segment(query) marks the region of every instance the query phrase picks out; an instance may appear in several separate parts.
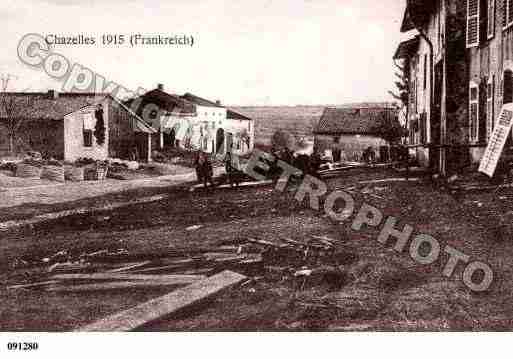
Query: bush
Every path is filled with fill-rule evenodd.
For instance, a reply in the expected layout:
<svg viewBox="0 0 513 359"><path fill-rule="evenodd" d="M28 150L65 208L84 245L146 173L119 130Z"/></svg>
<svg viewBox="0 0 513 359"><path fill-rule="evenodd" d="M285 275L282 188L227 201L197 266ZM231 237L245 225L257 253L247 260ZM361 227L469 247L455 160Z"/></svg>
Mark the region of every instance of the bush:
<svg viewBox="0 0 513 359"><path fill-rule="evenodd" d="M82 167L94 164L96 163L96 160L89 158L79 158L75 161L74 165L80 167Z"/></svg>

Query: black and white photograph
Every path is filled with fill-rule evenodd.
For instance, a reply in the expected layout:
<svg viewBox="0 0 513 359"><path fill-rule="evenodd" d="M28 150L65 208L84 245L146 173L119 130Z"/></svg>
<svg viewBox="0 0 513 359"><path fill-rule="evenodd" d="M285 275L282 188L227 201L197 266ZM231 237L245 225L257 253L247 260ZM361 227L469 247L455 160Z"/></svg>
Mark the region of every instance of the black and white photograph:
<svg viewBox="0 0 513 359"><path fill-rule="evenodd" d="M419 334L445 338L455 333L472 335L470 342L493 333L513 331L513 1L509 0L66 0L1 0L0 19L3 30L0 55L0 351L15 357L23 351L53 357L52 334L67 333L76 351L92 350L100 332L127 345L174 341L210 356L207 334L222 335L226 352L242 346L237 355L266 349L266 334L299 353L330 336L340 346L336 355L358 355L342 351L354 338L368 338L356 346L380 354L380 340L393 333L404 343ZM332 355L319 343L317 357Z"/></svg>

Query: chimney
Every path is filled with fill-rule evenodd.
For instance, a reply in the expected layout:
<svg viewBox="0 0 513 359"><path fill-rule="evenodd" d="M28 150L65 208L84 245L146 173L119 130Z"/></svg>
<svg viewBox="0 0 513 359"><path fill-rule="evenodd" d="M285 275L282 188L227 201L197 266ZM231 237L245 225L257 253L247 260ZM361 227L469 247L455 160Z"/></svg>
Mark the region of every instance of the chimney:
<svg viewBox="0 0 513 359"><path fill-rule="evenodd" d="M56 90L48 90L48 96L50 99L54 99L54 100L58 99L59 95L59 92Z"/></svg>
<svg viewBox="0 0 513 359"><path fill-rule="evenodd" d="M157 86L157 89L161 91L165 90L164 89L164 85L161 83L160 82Z"/></svg>
<svg viewBox="0 0 513 359"><path fill-rule="evenodd" d="M221 106L221 101L219 100L217 100L215 101L216 105Z"/></svg>

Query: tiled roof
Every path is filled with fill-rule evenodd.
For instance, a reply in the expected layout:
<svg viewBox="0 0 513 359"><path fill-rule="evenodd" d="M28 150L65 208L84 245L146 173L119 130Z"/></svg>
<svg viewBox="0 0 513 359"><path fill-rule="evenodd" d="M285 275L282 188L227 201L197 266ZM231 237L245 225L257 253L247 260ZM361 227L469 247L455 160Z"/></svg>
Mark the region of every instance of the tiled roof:
<svg viewBox="0 0 513 359"><path fill-rule="evenodd" d="M194 104L179 96L170 94L159 89L155 89L148 92L136 99L142 101L138 104L136 113L141 116L145 106L149 104L153 104L157 106L162 110L166 111L170 113L172 112L176 113L177 111L183 114L196 114L196 108ZM132 100L125 103L128 107L131 107L132 102L136 100Z"/></svg>
<svg viewBox="0 0 513 359"><path fill-rule="evenodd" d="M81 108L92 104L107 96L103 94L83 93L59 93L57 99L48 93L22 93L10 92L0 94L0 98L5 95L8 99L14 99L16 106L15 113L17 118L32 119L48 119L61 120L64 116ZM4 106L0 106L0 118L7 118Z"/></svg>
<svg viewBox="0 0 513 359"><path fill-rule="evenodd" d="M392 116L396 115L397 110L392 108L325 108L324 112L314 130L314 134L376 134L378 126Z"/></svg>
<svg viewBox="0 0 513 359"><path fill-rule="evenodd" d="M205 99L190 93L185 93L182 97L189 101L197 104L201 106L207 106L223 108L221 104ZM227 119L247 120L251 121L252 119L228 108L226 108L227 112Z"/></svg>
<svg viewBox="0 0 513 359"><path fill-rule="evenodd" d="M401 42L398 47L394 55L393 59L402 59L410 57L413 54L417 51L419 44L420 40L419 36L414 37L414 38Z"/></svg>
<svg viewBox="0 0 513 359"><path fill-rule="evenodd" d="M401 26L400 31L402 32L406 32L411 30L415 28L411 20L410 15L410 9L408 5L407 5L403 15L403 19L401 23Z"/></svg>
<svg viewBox="0 0 513 359"><path fill-rule="evenodd" d="M216 107L220 108L224 107L217 103L203 98L190 93L186 93L181 97L189 101L199 105L201 106Z"/></svg>

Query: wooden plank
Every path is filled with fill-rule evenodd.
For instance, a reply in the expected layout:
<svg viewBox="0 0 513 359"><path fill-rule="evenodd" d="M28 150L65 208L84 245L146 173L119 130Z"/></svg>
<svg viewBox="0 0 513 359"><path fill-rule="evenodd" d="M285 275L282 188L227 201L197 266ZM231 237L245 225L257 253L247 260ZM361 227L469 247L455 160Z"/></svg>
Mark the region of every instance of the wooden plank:
<svg viewBox="0 0 513 359"><path fill-rule="evenodd" d="M137 268L142 267L146 265L151 263L151 261L143 261L145 262L132 263L122 267L110 270L107 272L113 273L118 272L122 272Z"/></svg>
<svg viewBox="0 0 513 359"><path fill-rule="evenodd" d="M420 181L420 178L413 177L411 178L392 178L373 180L359 181L358 184L374 184L378 183L395 182L407 182Z"/></svg>
<svg viewBox="0 0 513 359"><path fill-rule="evenodd" d="M166 265L164 266L152 267L134 271L130 272L132 273L148 273L164 271L180 269L184 267L183 265Z"/></svg>
<svg viewBox="0 0 513 359"><path fill-rule="evenodd" d="M105 282L82 284L59 284L51 285L46 288L46 291L55 292L80 292L99 291L140 288L153 288L157 287L160 288L168 286L174 286L186 284L191 284L189 283L161 280L163 281L127 281Z"/></svg>
<svg viewBox="0 0 513 359"><path fill-rule="evenodd" d="M37 287L51 284L55 284L59 282L56 280L50 280L52 281L36 282L37 283L24 284L8 286L7 289L21 289Z"/></svg>
<svg viewBox="0 0 513 359"><path fill-rule="evenodd" d="M240 182L238 186L234 184L232 187L230 184L225 184L213 187L219 189L233 188L254 187L270 185L274 183L273 180L263 180L265 181L251 182ZM189 192L193 192L197 189L204 188L203 184L198 184L191 187L190 186ZM280 179L276 182L281 183L285 182L284 180Z"/></svg>
<svg viewBox="0 0 513 359"><path fill-rule="evenodd" d="M177 284L188 284L198 280L206 279L205 277L200 275L153 275L135 274L113 273L94 273L90 274L60 274L52 276L51 279L56 280L112 280L135 281L160 281L173 282Z"/></svg>
<svg viewBox="0 0 513 359"><path fill-rule="evenodd" d="M258 244L266 246L271 246L281 248L289 247L288 246L287 244L270 242L265 240L260 240L251 238L247 238L247 242L248 241L252 243Z"/></svg>
<svg viewBox="0 0 513 359"><path fill-rule="evenodd" d="M145 324L166 316L217 294L221 291L240 283L247 278L243 275L229 271L223 271L223 272L203 280L194 283L184 288L178 289L164 296L154 299L130 309L114 314L77 330L82 332L105 331L109 332L130 331L140 327Z"/></svg>

